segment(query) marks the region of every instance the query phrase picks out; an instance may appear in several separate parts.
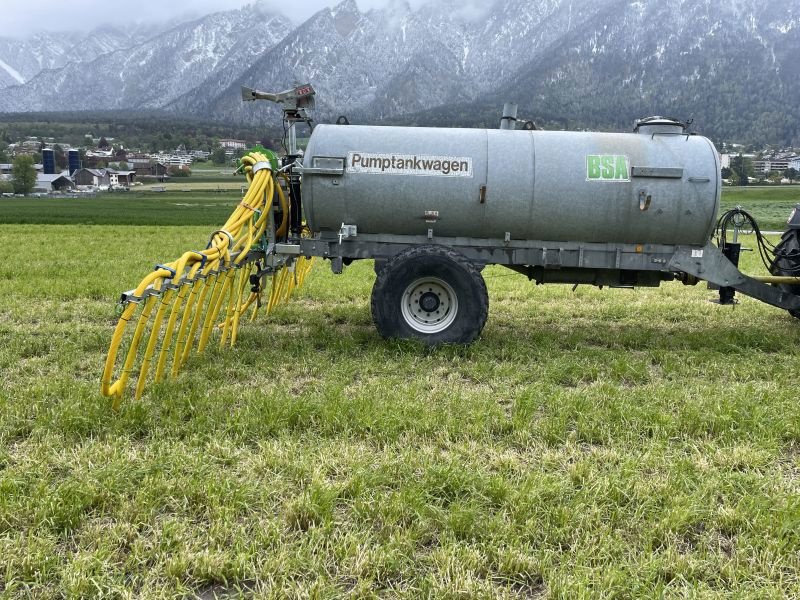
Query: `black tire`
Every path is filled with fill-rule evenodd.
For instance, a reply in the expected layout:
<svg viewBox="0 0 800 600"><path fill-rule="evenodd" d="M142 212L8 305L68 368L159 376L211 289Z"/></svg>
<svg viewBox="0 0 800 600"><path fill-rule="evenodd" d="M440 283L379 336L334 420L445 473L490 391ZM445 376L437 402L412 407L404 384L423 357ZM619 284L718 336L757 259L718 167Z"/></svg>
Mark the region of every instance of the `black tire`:
<svg viewBox="0 0 800 600"><path fill-rule="evenodd" d="M428 245L407 249L389 260L379 271L372 291L371 304L372 317L378 331L384 338L408 338L417 339L431 345L446 343L466 344L475 340L485 324L488 314L488 295L485 283L479 271L465 258L448 247Z"/></svg>
<svg viewBox="0 0 800 600"><path fill-rule="evenodd" d="M375 259L374 264L374 271L377 276L386 264L387 260L386 259Z"/></svg>
<svg viewBox="0 0 800 600"><path fill-rule="evenodd" d="M787 276L797 276L800 272L800 230L794 229L787 229L784 233L779 243L776 247L775 258L770 266L770 271L772 275ZM800 295L800 285L793 285L781 284L777 286L783 291L797 295ZM793 316L800 319L800 311L794 310L787 311Z"/></svg>

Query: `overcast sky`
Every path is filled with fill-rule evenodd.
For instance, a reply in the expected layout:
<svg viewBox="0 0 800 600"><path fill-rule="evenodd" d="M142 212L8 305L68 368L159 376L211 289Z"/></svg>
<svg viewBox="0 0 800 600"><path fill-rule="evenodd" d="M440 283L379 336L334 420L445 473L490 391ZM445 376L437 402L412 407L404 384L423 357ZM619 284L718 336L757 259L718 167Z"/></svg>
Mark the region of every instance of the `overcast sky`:
<svg viewBox="0 0 800 600"><path fill-rule="evenodd" d="M255 1L251 0L137 0L131 2L110 2L106 0L0 0L0 37L23 37L40 30L55 31L73 30L86 31L105 23L122 26L127 18L147 23L173 19L180 19L188 15L195 17L217 11L240 8ZM298 22L304 20L322 7L337 4L338 0L296 0L284 3L274 0L266 0L263 4L277 7L290 6L291 10L280 11ZM387 0L356 0L362 10L386 3ZM417 0L411 5L419 4Z"/></svg>

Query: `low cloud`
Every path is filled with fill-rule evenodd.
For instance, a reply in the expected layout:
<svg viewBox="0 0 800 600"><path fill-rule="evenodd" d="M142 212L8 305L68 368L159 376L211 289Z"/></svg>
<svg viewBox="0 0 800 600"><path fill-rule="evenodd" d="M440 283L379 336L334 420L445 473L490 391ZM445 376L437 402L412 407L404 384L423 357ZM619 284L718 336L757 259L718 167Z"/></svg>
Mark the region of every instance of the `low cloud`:
<svg viewBox="0 0 800 600"><path fill-rule="evenodd" d="M192 19L214 12L241 8L250 5L262 12L282 13L296 23L304 21L322 8L339 4L337 0L305 0L301 2L288 3L280 0L174 0L167 2L160 0L139 0L134 4L122 8L101 0L41 0L37 3L29 0L0 0L2 4L0 23L0 37L20 38L42 31L70 31L87 32L104 24L123 28L126 21L155 25ZM490 9L491 2L476 0L467 0L460 3L454 16L467 20L482 19ZM390 4L403 4L406 0L355 0L361 12L384 7ZM410 7L415 10L428 3L441 0L407 0Z"/></svg>
<svg viewBox="0 0 800 600"><path fill-rule="evenodd" d="M113 25L123 30L126 22L133 21L147 24L151 23L168 22L178 19L189 19L218 11L240 8L249 2L245 0L174 0L168 3L161 0L139 0L131 4L108 3L101 0L42 0L38 3L27 0L0 0L2 7L0 11L0 37L20 38L41 31L88 31L102 25Z"/></svg>

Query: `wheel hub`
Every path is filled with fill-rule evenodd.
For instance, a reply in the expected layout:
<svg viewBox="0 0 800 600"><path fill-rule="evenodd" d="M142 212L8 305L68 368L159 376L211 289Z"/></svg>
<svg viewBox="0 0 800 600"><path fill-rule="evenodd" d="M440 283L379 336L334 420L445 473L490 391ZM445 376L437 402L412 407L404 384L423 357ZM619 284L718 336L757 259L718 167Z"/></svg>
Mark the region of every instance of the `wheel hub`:
<svg viewBox="0 0 800 600"><path fill-rule="evenodd" d="M435 311L440 307L441 303L437 295L429 291L422 294L422 295L419 299L419 306L425 311L430 313Z"/></svg>
<svg viewBox="0 0 800 600"><path fill-rule="evenodd" d="M405 321L411 328L420 333L431 334L442 331L451 325L455 319L458 309L458 299L452 287L444 280L434 277L425 277L413 281L404 291L401 301L401 312Z"/></svg>

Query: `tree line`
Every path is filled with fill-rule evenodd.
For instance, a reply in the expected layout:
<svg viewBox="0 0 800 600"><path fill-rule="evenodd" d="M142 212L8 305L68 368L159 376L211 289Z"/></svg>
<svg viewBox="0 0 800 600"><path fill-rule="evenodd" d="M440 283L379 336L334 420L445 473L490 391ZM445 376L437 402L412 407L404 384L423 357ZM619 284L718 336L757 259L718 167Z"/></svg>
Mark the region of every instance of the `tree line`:
<svg viewBox="0 0 800 600"><path fill-rule="evenodd" d="M62 113L24 113L0 114L0 148L27 138L50 138L73 147L92 146L91 138L105 139L108 146L118 146L122 141L127 149L136 149L146 152L170 151L182 145L187 151L200 150L212 152L219 147L219 140L226 138L242 139L251 144L273 145L282 133L275 128L256 129L250 126L180 118L160 113L117 111Z"/></svg>

